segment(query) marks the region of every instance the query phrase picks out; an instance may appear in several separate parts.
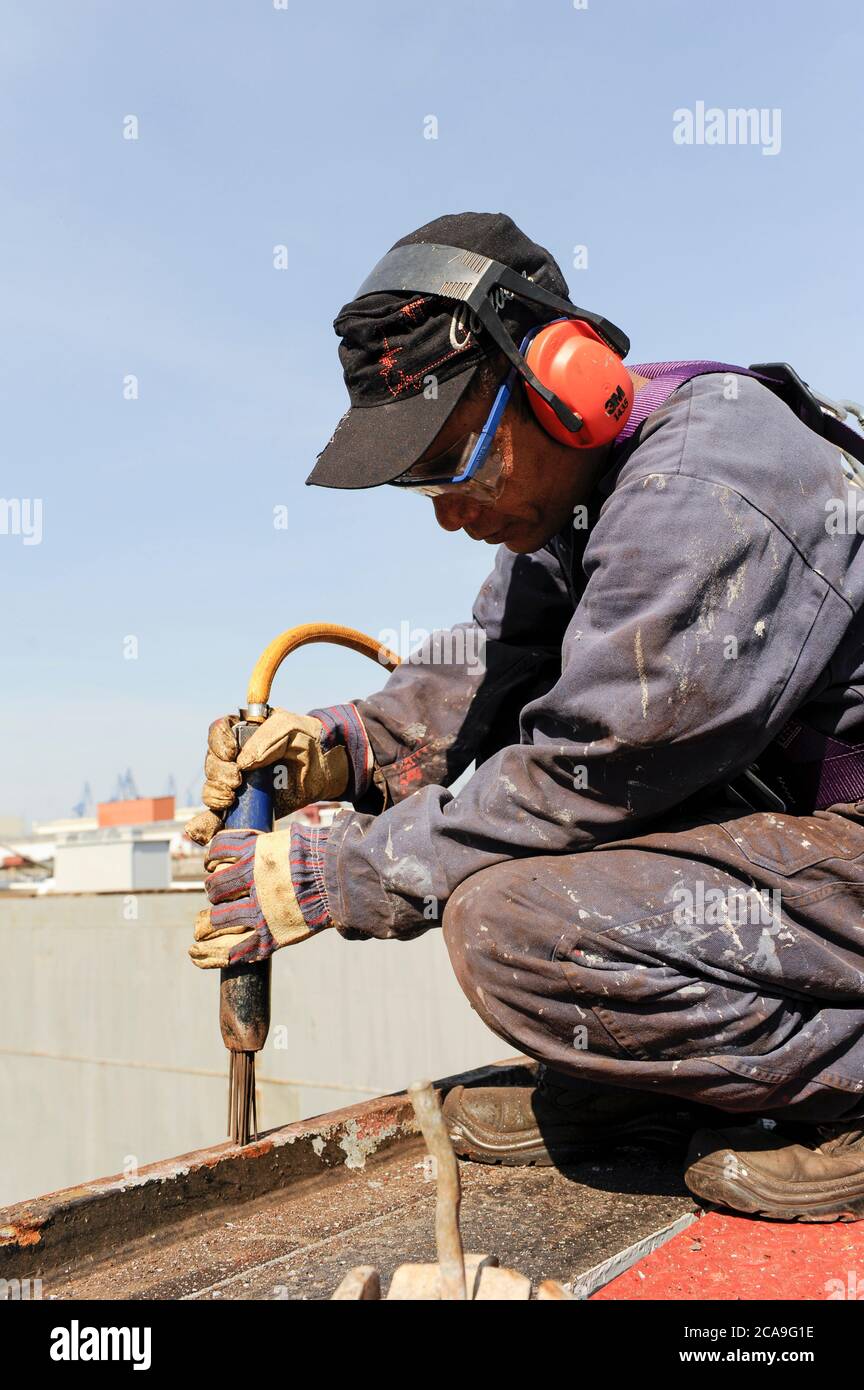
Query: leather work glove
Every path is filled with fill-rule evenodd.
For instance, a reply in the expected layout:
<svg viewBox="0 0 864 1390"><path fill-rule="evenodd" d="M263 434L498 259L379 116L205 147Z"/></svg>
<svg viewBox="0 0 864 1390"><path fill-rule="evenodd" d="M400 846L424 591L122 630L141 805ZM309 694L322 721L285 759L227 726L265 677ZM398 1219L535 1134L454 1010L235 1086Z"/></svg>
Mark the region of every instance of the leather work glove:
<svg viewBox="0 0 864 1390"><path fill-rule="evenodd" d="M235 715L219 718L210 725L204 769L206 778L202 798L209 810L195 816L186 825L186 835L197 843L206 845L222 827L225 814L232 806L244 772L279 763L275 779L274 810L277 819L317 800L338 800L347 787L349 775L348 757L344 746L323 747L324 725L318 718L274 708L238 752L234 730L239 717Z"/></svg>
<svg viewBox="0 0 864 1390"><path fill-rule="evenodd" d="M264 960L276 950L303 940L316 933L304 921L295 893L290 870L290 831L264 833L252 830L224 830L214 836L206 863L205 888L212 907L197 914L193 943L188 952L195 965L206 969Z"/></svg>

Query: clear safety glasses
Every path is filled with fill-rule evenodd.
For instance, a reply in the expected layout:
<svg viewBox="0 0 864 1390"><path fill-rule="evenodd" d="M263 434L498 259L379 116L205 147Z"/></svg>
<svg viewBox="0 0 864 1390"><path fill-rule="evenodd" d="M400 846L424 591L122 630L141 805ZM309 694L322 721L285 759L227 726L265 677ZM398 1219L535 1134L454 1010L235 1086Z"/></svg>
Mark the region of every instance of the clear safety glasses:
<svg viewBox="0 0 864 1390"><path fill-rule="evenodd" d="M429 496L448 494L473 498L488 504L497 500L503 489L507 474L505 462L499 450L493 448L494 438L512 393L517 374L512 367L506 379L499 388L485 423L480 431L468 433L439 455L418 461L404 474L393 480L393 484Z"/></svg>
<svg viewBox="0 0 864 1390"><path fill-rule="evenodd" d="M418 461L405 473L392 481L392 485L408 488L425 495L434 496L445 494L474 498L488 504L497 500L503 490L507 475L505 461L498 450L493 449L494 438L515 386L518 373L514 364L498 390L485 423L480 431L466 434L447 450L432 458ZM523 357L530 343L545 325L539 324L529 330L519 346Z"/></svg>
<svg viewBox="0 0 864 1390"><path fill-rule="evenodd" d="M491 440L484 441L483 433L472 432L465 435L450 448L433 458L420 461L405 474L395 480L393 484L427 496L450 494L473 498L487 503L497 500L501 493L506 477L505 463L499 451L491 448Z"/></svg>

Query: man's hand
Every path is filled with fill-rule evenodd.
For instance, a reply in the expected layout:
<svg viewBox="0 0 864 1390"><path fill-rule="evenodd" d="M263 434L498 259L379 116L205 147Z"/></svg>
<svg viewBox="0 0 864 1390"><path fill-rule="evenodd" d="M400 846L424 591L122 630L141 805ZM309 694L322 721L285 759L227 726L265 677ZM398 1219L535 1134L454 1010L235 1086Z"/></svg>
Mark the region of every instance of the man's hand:
<svg viewBox="0 0 864 1390"><path fill-rule="evenodd" d="M317 800L336 800L346 791L349 773L348 755L341 744L327 749L323 747L324 724L315 717L275 708L238 752L234 730L239 716L226 716L213 721L208 732L208 748L204 768L206 778L202 796L208 810L192 818L186 826L186 834L199 844L207 844L222 827L225 814L233 804L244 773L250 770L277 764L274 802L277 819Z"/></svg>
<svg viewBox="0 0 864 1390"><path fill-rule="evenodd" d="M208 872L204 885L212 907L197 914L194 945L188 950L192 961L201 968L222 968L236 964L263 961L277 949L307 939L313 932L304 919L297 900L290 871L290 835L289 831L266 833L249 830L225 830L214 836L205 866Z"/></svg>

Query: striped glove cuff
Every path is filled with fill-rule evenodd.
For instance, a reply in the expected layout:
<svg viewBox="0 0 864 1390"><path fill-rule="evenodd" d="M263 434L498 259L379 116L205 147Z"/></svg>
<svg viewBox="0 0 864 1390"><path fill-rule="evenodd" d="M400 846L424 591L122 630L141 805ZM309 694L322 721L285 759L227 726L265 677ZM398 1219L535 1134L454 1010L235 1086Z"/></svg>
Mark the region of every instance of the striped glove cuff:
<svg viewBox="0 0 864 1390"><path fill-rule="evenodd" d="M324 856L328 834L328 827L310 826L294 823L290 829L290 868L292 881L299 908L310 931L315 932L331 925L332 921L324 879ZM321 717L320 712L316 711L316 717Z"/></svg>
<svg viewBox="0 0 864 1390"><path fill-rule="evenodd" d="M340 744L346 749L349 765L349 779L344 798L355 803L369 790L374 769L374 757L369 739L355 704L339 704L310 710L310 715L320 720L325 729L320 740L324 751Z"/></svg>

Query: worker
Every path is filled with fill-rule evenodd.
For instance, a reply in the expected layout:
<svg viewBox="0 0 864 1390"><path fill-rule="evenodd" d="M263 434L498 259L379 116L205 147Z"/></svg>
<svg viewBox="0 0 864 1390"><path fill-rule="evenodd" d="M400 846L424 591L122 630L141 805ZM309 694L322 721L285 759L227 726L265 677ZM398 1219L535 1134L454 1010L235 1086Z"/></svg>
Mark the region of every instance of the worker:
<svg viewBox="0 0 864 1390"><path fill-rule="evenodd" d="M864 1217L864 558L861 535L837 518L860 483L860 436L823 410L791 369L680 361L624 366L627 338L599 314L574 306L557 262L502 213L443 216L398 241L335 320L350 405L306 482L334 489L398 486L407 509L429 505L440 527L495 547L494 566L465 625L434 635L370 697L298 714L275 708L238 755L228 716L209 728L203 812L189 832L208 848L208 910L199 916L191 956L204 969L257 960L332 927L346 937L408 938L441 926L453 969L474 1010L498 1036L539 1063L533 1087L455 1088L445 1105L455 1148L464 1158L505 1163L567 1163L615 1143L686 1143L685 1180L697 1196L742 1212L813 1221ZM270 834L220 829L244 773L274 764L279 816L323 798L351 803L327 826L294 823ZM411 564L410 535L423 516L406 510L405 528L356 542L395 567Z"/></svg>

